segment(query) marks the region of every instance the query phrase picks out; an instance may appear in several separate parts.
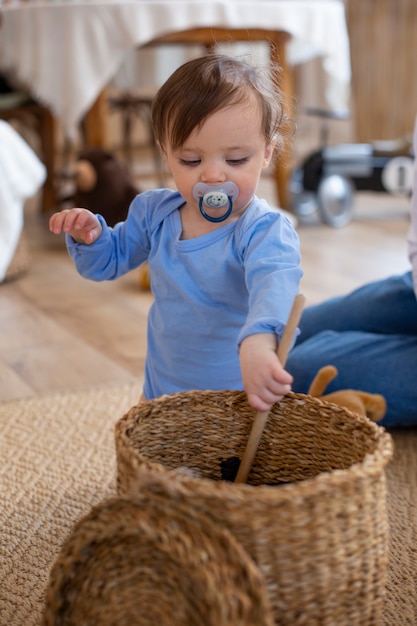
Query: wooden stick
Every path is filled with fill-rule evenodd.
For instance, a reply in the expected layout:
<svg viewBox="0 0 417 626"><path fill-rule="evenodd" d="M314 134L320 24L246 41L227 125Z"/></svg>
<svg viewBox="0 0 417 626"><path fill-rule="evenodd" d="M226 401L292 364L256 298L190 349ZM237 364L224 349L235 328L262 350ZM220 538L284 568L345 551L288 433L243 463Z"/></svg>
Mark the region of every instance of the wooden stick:
<svg viewBox="0 0 417 626"><path fill-rule="evenodd" d="M235 481L237 483L246 482L249 473L269 414L269 411L265 412L258 412L255 417L249 437ZM283 367L284 367L287 359L294 333L300 320L305 300L304 295L298 294L294 300L290 315L277 350L277 355Z"/></svg>

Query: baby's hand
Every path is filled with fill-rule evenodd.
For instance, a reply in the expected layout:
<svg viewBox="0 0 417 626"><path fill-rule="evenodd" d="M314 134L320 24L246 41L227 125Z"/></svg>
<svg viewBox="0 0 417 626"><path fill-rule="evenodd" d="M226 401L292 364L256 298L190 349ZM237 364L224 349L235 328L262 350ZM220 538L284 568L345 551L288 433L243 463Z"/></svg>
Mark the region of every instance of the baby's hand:
<svg viewBox="0 0 417 626"><path fill-rule="evenodd" d="M49 222L49 228L52 233L57 234L65 233L70 235L77 243L81 243L89 245L95 242L101 234L102 228L97 216L87 209L79 208L75 208L68 210L63 210L52 215Z"/></svg>
<svg viewBox="0 0 417 626"><path fill-rule="evenodd" d="M264 333L249 336L242 343L240 349L240 362L243 382L249 403L255 410L264 412L269 411L272 405L280 400L291 391L292 376L283 368L276 354L276 340L273 334Z"/></svg>

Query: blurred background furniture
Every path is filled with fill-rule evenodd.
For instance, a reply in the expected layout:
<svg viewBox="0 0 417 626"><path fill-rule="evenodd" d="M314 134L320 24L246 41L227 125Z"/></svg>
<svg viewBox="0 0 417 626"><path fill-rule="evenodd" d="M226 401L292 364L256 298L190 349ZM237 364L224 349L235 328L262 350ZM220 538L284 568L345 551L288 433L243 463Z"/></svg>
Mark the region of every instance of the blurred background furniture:
<svg viewBox="0 0 417 626"><path fill-rule="evenodd" d="M115 112L121 114L122 130L122 150L128 166L132 169L134 161L135 148L133 139L135 122L138 118L146 128L154 162L154 166L158 181L162 187L165 183L162 158L153 133L151 111L153 99L156 93L156 89L130 89L108 97L109 113Z"/></svg>
<svg viewBox="0 0 417 626"><path fill-rule="evenodd" d="M69 136L76 134L80 121L95 103L102 90L117 72L124 58L130 51L170 34L203 28L219 27L229 31L228 41L235 41L234 29L252 29L290 33L291 40L286 48L289 64L297 63L314 56L321 57L329 81L327 93L332 106L347 106L346 95L349 90L350 72L349 47L343 2L336 0L260 0L255 4L246 0L220 0L215 3L204 0L169 0L153 3L143 0L132 2L125 0L103 2L95 0L74 3L57 0L57 2L23 2L4 5L2 33L0 40L0 70L12 72L36 94L42 102L48 103Z"/></svg>
<svg viewBox="0 0 417 626"><path fill-rule="evenodd" d="M0 70L12 73L47 105L60 123L66 136L73 139L77 135L82 119L87 144L108 147L106 132L108 113L104 90L118 70L128 52L153 42L167 43L167 38L179 42L178 33L189 36L193 31L199 38L193 42L202 44L200 37L211 32L211 43L216 43L219 29L224 30L224 38L231 42L237 41L239 31L247 42L251 40L250 32L270 43L275 56L283 67L281 79L288 98L292 99L292 76L286 64L286 53L291 64L316 56L321 57L327 80L326 93L330 107L348 107L350 72L349 46L343 2L338 0L260 0L256 3L245 0L223 0L214 3L207 0L151 2L146 0L105 2L90 0L86 2L41 2L7 4L3 6L3 24L0 42ZM275 173L280 204L284 206L289 158L277 161Z"/></svg>

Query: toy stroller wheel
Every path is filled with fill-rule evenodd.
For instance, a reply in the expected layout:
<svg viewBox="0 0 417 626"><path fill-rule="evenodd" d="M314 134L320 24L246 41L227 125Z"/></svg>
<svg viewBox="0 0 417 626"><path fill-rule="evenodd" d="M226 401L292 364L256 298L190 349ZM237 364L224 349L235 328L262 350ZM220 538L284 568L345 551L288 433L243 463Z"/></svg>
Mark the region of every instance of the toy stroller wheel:
<svg viewBox="0 0 417 626"><path fill-rule="evenodd" d="M317 196L319 212L323 222L330 226L338 228L346 225L352 220L353 214L353 196L354 190L353 185L350 180L342 176L336 174L327 176L320 182L317 192Z"/></svg>
<svg viewBox="0 0 417 626"><path fill-rule="evenodd" d="M292 211L297 215L305 217L308 217L317 212L317 206L314 192L304 190L303 183L303 170L300 168L296 168L292 174L290 181L290 194Z"/></svg>

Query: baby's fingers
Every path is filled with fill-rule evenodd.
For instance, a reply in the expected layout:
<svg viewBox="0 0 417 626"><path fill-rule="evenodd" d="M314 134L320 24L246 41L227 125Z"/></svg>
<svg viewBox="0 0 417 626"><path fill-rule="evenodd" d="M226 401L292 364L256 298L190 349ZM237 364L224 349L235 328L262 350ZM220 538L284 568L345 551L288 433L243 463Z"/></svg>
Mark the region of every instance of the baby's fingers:
<svg viewBox="0 0 417 626"><path fill-rule="evenodd" d="M51 231L55 234L59 234L63 232L72 236L77 241L89 244L93 243L101 234L101 226L96 216L86 209L78 208L74 208L69 210L64 210L53 215L50 220L49 226Z"/></svg>
<svg viewBox="0 0 417 626"><path fill-rule="evenodd" d="M267 412L271 409L272 403L265 402L258 394L250 393L246 395L249 404L254 410L263 412Z"/></svg>
<svg viewBox="0 0 417 626"><path fill-rule="evenodd" d="M291 384L280 384L274 383L270 388L262 388L257 393L247 392L248 402L254 409L262 412L270 410L273 404L282 400L284 396L288 394L291 390Z"/></svg>
<svg viewBox="0 0 417 626"><path fill-rule="evenodd" d="M66 233L70 233L73 231L77 231L81 232L85 229L91 228L95 223L90 212L84 209L78 208L73 208L67 212L63 211L64 215L63 230Z"/></svg>
<svg viewBox="0 0 417 626"><path fill-rule="evenodd" d="M69 233L73 230L81 230L88 215L85 216L82 214L87 213L82 209L66 209L54 214L51 218L49 224L50 230L55 234L59 234L63 232Z"/></svg>
<svg viewBox="0 0 417 626"><path fill-rule="evenodd" d="M49 221L49 229L52 233L57 234L57 235L62 233L63 231L63 226L65 218L64 211L61 212L55 213L51 216L51 217Z"/></svg>

